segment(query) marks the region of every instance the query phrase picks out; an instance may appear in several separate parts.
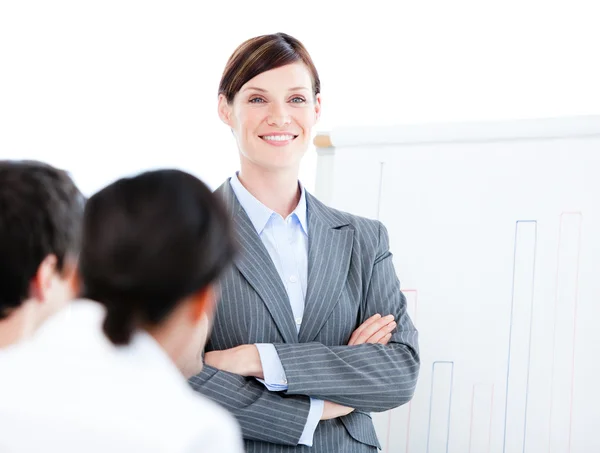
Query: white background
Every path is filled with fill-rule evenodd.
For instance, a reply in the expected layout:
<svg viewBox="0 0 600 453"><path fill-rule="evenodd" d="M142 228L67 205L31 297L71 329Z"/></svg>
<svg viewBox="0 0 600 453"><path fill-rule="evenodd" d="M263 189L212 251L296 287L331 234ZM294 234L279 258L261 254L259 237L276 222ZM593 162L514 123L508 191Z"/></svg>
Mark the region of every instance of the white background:
<svg viewBox="0 0 600 453"><path fill-rule="evenodd" d="M328 1L234 1L212 2L188 1L51 1L1 0L0 5L0 157L38 158L69 169L87 194L118 177L144 169L165 166L183 168L200 176L214 188L237 168L236 146L226 126L219 122L216 111L217 86L227 58L238 44L253 35L284 31L304 41L321 74L324 109L319 131L339 126L521 118L600 113L599 14L596 1L386 1L350 2ZM305 160L301 178L309 189L313 188L316 157L312 148Z"/></svg>

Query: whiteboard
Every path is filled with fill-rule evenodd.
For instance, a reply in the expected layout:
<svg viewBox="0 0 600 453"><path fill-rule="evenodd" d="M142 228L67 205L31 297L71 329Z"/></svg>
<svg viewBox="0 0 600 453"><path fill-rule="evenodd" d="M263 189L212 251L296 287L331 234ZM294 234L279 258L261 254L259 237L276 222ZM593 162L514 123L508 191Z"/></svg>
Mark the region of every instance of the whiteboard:
<svg viewBox="0 0 600 453"><path fill-rule="evenodd" d="M332 207L382 221L388 228L395 267L407 298L408 310L419 331L422 366L413 402L387 413L372 414L384 453L579 453L600 452L600 436L595 431L600 425L600 274L600 116L489 123L421 125L380 128L350 128L330 132L331 147L318 149L316 195Z"/></svg>

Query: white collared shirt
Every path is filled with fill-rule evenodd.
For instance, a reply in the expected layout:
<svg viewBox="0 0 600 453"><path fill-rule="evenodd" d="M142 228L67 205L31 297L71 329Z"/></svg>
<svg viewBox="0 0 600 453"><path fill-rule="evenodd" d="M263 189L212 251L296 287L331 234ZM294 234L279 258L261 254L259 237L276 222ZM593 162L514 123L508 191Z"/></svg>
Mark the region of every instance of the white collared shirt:
<svg viewBox="0 0 600 453"><path fill-rule="evenodd" d="M264 205L249 192L241 183L235 174L231 179L231 185L238 200L246 212L256 231L268 252L275 266L287 292L294 317L297 331L300 330L303 318L307 286L308 260L308 231L306 197L304 189L301 185L301 196L298 204L292 213L285 218Z"/></svg>
<svg viewBox="0 0 600 453"><path fill-rule="evenodd" d="M143 452L162 453L220 452L239 453L243 451L240 430L233 417L222 408L191 389L183 376L153 337L143 332L135 333L130 345L117 348L108 341L101 331L104 309L92 301L78 301L45 323L33 339L0 351L0 451L14 453L54 452L69 453Z"/></svg>

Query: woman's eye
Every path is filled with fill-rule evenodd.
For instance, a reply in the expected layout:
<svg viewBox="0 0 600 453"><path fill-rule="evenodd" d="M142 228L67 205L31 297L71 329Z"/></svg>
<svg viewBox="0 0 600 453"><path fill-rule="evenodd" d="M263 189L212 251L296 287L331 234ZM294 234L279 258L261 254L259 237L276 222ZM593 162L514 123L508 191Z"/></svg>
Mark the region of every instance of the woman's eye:
<svg viewBox="0 0 600 453"><path fill-rule="evenodd" d="M252 98L248 101L251 103L262 103L265 101L261 98L257 98L259 97L256 98Z"/></svg>
<svg viewBox="0 0 600 453"><path fill-rule="evenodd" d="M301 103L305 102L305 99L301 97L296 97L292 98L291 102L294 103Z"/></svg>

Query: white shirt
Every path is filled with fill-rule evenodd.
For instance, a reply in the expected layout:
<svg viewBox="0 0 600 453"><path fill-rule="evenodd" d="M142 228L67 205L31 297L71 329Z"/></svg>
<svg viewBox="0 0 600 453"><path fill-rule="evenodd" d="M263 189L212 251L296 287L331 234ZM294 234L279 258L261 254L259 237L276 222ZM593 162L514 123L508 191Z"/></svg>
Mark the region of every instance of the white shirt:
<svg viewBox="0 0 600 453"><path fill-rule="evenodd" d="M57 452L66 453L105 453L109 452L188 453L207 452L242 453L241 432L233 417L218 405L194 392L170 359L154 339L146 333L137 333L129 346L115 348L101 332L104 309L93 301L76 301L67 309L47 321L32 340L0 351L0 453L19 453Z"/></svg>
<svg viewBox="0 0 600 453"><path fill-rule="evenodd" d="M298 205L291 214L284 219L283 217L266 206L252 195L241 183L235 174L230 181L231 186L238 200L248 216L268 252L283 283L289 298L297 330L299 332L303 317L307 287L308 271L308 230L306 197L305 190L301 186L301 195Z"/></svg>

